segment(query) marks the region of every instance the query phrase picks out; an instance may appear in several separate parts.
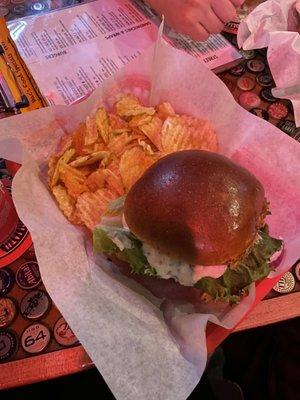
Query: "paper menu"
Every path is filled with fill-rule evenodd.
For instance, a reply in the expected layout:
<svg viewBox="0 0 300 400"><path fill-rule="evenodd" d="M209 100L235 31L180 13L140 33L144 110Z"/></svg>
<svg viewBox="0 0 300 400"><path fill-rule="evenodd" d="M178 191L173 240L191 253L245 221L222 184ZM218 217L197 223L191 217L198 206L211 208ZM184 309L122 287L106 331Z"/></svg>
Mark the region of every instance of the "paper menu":
<svg viewBox="0 0 300 400"><path fill-rule="evenodd" d="M113 0L103 2L102 0L36 17L31 17L9 23L10 32L17 45L19 52L49 104L70 104L91 92L107 78L153 43L157 30L156 26L148 20L127 1Z"/></svg>
<svg viewBox="0 0 300 400"><path fill-rule="evenodd" d="M8 26L12 37L16 44L21 55L49 105L60 104L68 105L82 98L102 84L104 80L148 48L156 40L158 18L143 3L129 0L99 0L93 2L36 17L29 17L10 22ZM220 35L212 35L208 41L201 43L192 41L172 31L168 31L168 40L174 45L198 57L212 70L235 62L241 58L239 52L232 47L227 40Z"/></svg>
<svg viewBox="0 0 300 400"><path fill-rule="evenodd" d="M188 53L200 59L208 67L216 73L218 73L231 67L239 63L242 58L241 54L220 34L213 34L206 42L198 42L186 37L171 30L164 38L176 48L184 50Z"/></svg>

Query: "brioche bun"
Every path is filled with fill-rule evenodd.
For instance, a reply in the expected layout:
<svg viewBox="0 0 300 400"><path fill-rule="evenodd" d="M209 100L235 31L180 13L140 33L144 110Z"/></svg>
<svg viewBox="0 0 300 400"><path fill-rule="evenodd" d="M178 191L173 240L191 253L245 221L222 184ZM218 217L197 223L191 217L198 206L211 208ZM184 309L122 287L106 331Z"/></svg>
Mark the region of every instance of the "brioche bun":
<svg viewBox="0 0 300 400"><path fill-rule="evenodd" d="M265 195L263 186L252 174L223 155L206 151L194 150L187 150L168 155L161 159L149 168L145 173L133 186L126 197L124 214L126 222L132 232L143 242L147 243L159 251L171 257L197 265L219 265L228 263L239 258L254 241L257 231L260 226L265 207Z"/></svg>

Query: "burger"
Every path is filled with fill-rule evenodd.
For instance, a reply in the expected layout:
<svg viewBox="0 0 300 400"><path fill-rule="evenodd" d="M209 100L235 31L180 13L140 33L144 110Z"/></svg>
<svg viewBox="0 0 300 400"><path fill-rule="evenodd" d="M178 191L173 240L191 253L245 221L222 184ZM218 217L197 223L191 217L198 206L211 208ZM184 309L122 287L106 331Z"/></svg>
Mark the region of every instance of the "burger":
<svg viewBox="0 0 300 400"><path fill-rule="evenodd" d="M202 150L186 150L167 155L152 165L132 187L127 195L112 202L93 233L94 250L115 257L128 263L133 274L140 274L162 279L172 279L182 285L198 288L205 300L209 299L236 303L248 293L249 285L266 277L272 268L272 261L281 251L283 245L282 241L271 237L265 220L270 211L263 186L253 174L223 155Z"/></svg>

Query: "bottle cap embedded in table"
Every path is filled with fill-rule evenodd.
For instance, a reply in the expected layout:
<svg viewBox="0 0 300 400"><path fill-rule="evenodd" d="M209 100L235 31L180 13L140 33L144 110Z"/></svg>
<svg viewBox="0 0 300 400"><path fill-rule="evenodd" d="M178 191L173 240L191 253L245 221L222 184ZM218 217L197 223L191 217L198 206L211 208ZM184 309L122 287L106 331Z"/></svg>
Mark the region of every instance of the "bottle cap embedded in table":
<svg viewBox="0 0 300 400"><path fill-rule="evenodd" d="M56 322L53 330L55 339L60 345L65 346L71 346L78 342L78 340L70 327L64 318L65 317L60 317Z"/></svg>
<svg viewBox="0 0 300 400"><path fill-rule="evenodd" d="M244 91L248 91L252 90L255 86L256 85L255 80L250 77L246 76L242 76L237 80L237 84L239 88L240 89Z"/></svg>
<svg viewBox="0 0 300 400"><path fill-rule="evenodd" d="M46 292L42 290L33 290L23 297L21 301L20 308L21 313L23 317L32 320L40 319L45 315L50 308L51 304L51 300Z"/></svg>
<svg viewBox="0 0 300 400"><path fill-rule="evenodd" d="M258 95L254 94L256 93L246 91L246 92L241 93L241 94L239 97L239 102L242 107L248 110L255 108L257 108L260 106L261 100Z"/></svg>
<svg viewBox="0 0 300 400"><path fill-rule="evenodd" d="M18 348L18 340L16 335L12 330L8 329L1 329L0 332L0 363L5 362L11 358L16 352Z"/></svg>
<svg viewBox="0 0 300 400"><path fill-rule="evenodd" d="M33 289L38 286L41 282L41 275L40 275L38 263L34 261L28 261L20 266L16 273L16 282L22 289L29 290Z"/></svg>
<svg viewBox="0 0 300 400"><path fill-rule="evenodd" d="M265 88L261 90L260 95L261 99L265 101L270 103L274 103L278 101L278 99L273 96L270 88Z"/></svg>
<svg viewBox="0 0 300 400"><path fill-rule="evenodd" d="M246 60L250 60L255 58L256 54L254 50L240 50L240 52L242 55Z"/></svg>
<svg viewBox="0 0 300 400"><path fill-rule="evenodd" d="M295 279L292 273L290 272L286 272L281 278L273 288L274 291L278 293L285 294L292 292L295 286Z"/></svg>
<svg viewBox="0 0 300 400"><path fill-rule="evenodd" d="M276 102L272 104L268 107L268 109L269 115L274 119L280 120L286 118L288 114L288 109L286 105L282 102Z"/></svg>
<svg viewBox="0 0 300 400"><path fill-rule="evenodd" d="M10 268L3 268L1 269L0 270L0 297L3 296L5 296L10 291L14 284L14 274Z"/></svg>
<svg viewBox="0 0 300 400"><path fill-rule="evenodd" d="M264 71L266 67L266 64L262 61L258 59L251 59L253 60L248 60L246 64L248 70L253 73L260 73Z"/></svg>
<svg viewBox="0 0 300 400"><path fill-rule="evenodd" d="M34 354L41 353L49 345L51 338L50 330L47 326L41 323L34 323L26 328L22 334L21 340L22 348L28 353Z"/></svg>
<svg viewBox="0 0 300 400"><path fill-rule="evenodd" d="M268 73L263 73L256 76L256 80L259 85L263 87L271 87L275 85L272 75Z"/></svg>
<svg viewBox="0 0 300 400"><path fill-rule="evenodd" d="M0 297L0 327L1 329L6 327L10 325L14 320L17 314L17 309L14 301L10 298L6 297L2 297L1 299Z"/></svg>
<svg viewBox="0 0 300 400"><path fill-rule="evenodd" d="M228 71L229 73L230 74L234 76L239 76L243 75L243 74L245 71L245 67L241 64L238 65L232 68Z"/></svg>

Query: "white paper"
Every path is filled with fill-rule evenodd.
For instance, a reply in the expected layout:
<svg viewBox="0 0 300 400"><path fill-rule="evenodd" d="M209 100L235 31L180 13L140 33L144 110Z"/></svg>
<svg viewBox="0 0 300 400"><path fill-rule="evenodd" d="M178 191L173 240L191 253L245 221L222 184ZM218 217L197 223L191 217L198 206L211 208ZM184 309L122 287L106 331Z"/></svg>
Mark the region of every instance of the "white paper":
<svg viewBox="0 0 300 400"><path fill-rule="evenodd" d="M13 196L19 215L32 234L43 281L51 297L66 319L118 400L183 400L187 398L198 382L206 365L207 356L205 336L206 324L209 320L228 328L234 327L251 307L255 297L255 288L233 309L225 304L204 304L200 302L197 290L190 288L189 292L196 300L192 303L186 303L183 288L176 293L177 301L169 299L174 293L171 282L166 281L162 287L152 280L152 294L133 279L121 275L117 268L98 255L95 263L91 250L91 241L82 230L69 224L57 207L46 186L47 159L54 151L62 135L71 130L100 104L109 105L113 103L120 91L134 93L146 101L151 96L153 104L163 101L170 101L178 112L209 119L216 129L220 142L221 152L248 168L262 181L271 204L272 215L268 217L271 234L282 237L285 242L284 258L276 273L284 272L299 258L300 236L300 146L269 123L253 116L238 105L224 84L194 58L162 42L155 51L150 49L107 81L87 101L68 107L54 107L39 110L0 121L0 157L18 160L19 151L15 137L26 151L23 155L23 165L13 181ZM169 298L162 302L161 296Z"/></svg>
<svg viewBox="0 0 300 400"><path fill-rule="evenodd" d="M276 85L272 92L275 97L288 99L292 101L294 109L295 119L296 126L300 126L300 24L300 0L268 0L256 8L245 20L241 22L238 32L238 45L246 50L256 49L268 47L267 59Z"/></svg>
<svg viewBox="0 0 300 400"><path fill-rule="evenodd" d="M157 25L160 19L139 2L132 2L128 0L100 0L85 4L44 15L24 18L7 23L10 33L17 46L19 52L49 105L63 104L68 105L83 98L101 85L103 81L129 62L155 42L157 35ZM197 57L211 69L218 69L225 65L234 65L241 57L240 53L221 35L212 35L208 41L200 43L170 32L170 42Z"/></svg>

